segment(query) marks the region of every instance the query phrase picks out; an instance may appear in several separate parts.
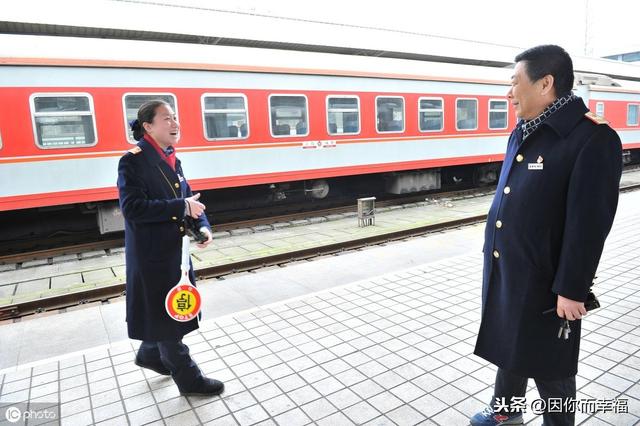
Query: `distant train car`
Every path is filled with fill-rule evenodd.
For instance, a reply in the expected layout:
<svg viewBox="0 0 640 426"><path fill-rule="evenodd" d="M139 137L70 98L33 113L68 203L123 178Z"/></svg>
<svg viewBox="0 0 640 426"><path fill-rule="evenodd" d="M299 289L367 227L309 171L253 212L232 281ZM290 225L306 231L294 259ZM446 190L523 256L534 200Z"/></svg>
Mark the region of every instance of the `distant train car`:
<svg viewBox="0 0 640 426"><path fill-rule="evenodd" d="M84 206L87 211L99 212L102 232L117 230L116 186L117 164L121 155L135 144L127 125L143 101L160 98L170 103L178 115L182 135L177 150L193 189L199 191L229 188L264 188L275 203L293 189L310 198L324 198L345 183L339 178L376 176L371 182L384 182L384 191L395 194L438 189L448 180L470 179L479 184L495 182L509 133L517 121L506 97L511 70L462 65L329 54L151 42L0 35L0 213L25 209L47 209L53 206ZM607 118L623 139L626 161L632 160L640 146L640 84L582 74L576 81L576 91L593 111Z"/></svg>

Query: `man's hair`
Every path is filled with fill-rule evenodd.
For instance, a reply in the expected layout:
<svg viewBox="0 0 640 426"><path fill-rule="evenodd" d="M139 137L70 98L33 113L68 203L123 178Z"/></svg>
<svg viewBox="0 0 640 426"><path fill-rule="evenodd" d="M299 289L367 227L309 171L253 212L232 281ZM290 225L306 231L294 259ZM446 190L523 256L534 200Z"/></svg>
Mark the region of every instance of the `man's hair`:
<svg viewBox="0 0 640 426"><path fill-rule="evenodd" d="M561 47L556 45L541 45L529 49L521 53L515 57L515 62L526 62L525 70L527 75L532 82L537 81L547 75L552 75L554 79L553 85L557 96L561 97L570 93L573 87L574 77L572 60L568 53Z"/></svg>

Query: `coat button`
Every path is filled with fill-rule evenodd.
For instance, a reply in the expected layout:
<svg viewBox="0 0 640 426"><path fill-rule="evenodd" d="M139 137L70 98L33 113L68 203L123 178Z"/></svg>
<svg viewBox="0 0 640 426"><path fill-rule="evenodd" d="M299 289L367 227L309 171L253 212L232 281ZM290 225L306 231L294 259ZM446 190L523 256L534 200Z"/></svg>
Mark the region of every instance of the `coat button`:
<svg viewBox="0 0 640 426"><path fill-rule="evenodd" d="M177 217L174 216L173 215L172 220L176 221L174 220L177 220Z"/></svg>
<svg viewBox="0 0 640 426"><path fill-rule="evenodd" d="M179 230L180 228L180 232L184 232L184 227L182 226L180 226Z"/></svg>
<svg viewBox="0 0 640 426"><path fill-rule="evenodd" d="M179 188L179 183L176 183L174 184L175 188Z"/></svg>
<svg viewBox="0 0 640 426"><path fill-rule="evenodd" d="M509 194L511 191L510 187L508 186L506 186L503 190L504 194Z"/></svg>
<svg viewBox="0 0 640 426"><path fill-rule="evenodd" d="M521 154L518 154L516 158L517 163L518 162L522 162L524 158L525 157Z"/></svg>
<svg viewBox="0 0 640 426"><path fill-rule="evenodd" d="M494 258L496 258L496 259L500 257L500 255L498 251L496 250L494 250L493 253Z"/></svg>
<svg viewBox="0 0 640 426"><path fill-rule="evenodd" d="M496 228L501 228L502 226L502 222L499 220L497 220L495 224Z"/></svg>

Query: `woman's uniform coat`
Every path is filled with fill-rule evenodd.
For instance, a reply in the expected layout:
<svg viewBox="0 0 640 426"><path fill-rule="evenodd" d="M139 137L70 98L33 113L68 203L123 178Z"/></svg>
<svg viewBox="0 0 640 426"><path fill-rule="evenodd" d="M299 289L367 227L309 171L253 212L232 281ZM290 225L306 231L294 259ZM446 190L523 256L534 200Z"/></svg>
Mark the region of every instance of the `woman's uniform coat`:
<svg viewBox="0 0 640 426"><path fill-rule="evenodd" d="M546 309L555 308L558 294L576 301L585 301L600 259L604 243L613 221L617 205L622 163L620 138L603 120L589 112L581 100L576 99L548 117L523 143L520 125L510 136L495 197L489 212L485 233L481 323L475 350L475 354L510 372L526 377L554 380L572 376L577 373L580 333L580 320L572 321L568 340L557 338L561 320L555 312L543 314Z"/></svg>
<svg viewBox="0 0 640 426"><path fill-rule="evenodd" d="M169 317L165 309L165 299L169 290L177 284L181 275L181 250L184 227L185 198L193 194L184 176L179 160L176 158L176 171L172 170L151 144L142 138L137 146L124 155L120 160L118 170L118 184L120 205L125 221L126 273L126 294L128 334L130 338L149 341L178 340L188 333L198 328L198 318L185 322L178 322ZM202 226L210 227L204 214L195 222L198 229ZM191 281L196 283L192 266L189 274Z"/></svg>

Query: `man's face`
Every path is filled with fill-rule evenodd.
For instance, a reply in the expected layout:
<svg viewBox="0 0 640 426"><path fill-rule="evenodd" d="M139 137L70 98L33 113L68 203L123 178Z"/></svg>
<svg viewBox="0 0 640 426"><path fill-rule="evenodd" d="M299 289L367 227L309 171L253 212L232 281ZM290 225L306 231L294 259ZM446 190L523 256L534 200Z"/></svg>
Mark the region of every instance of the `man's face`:
<svg viewBox="0 0 640 426"><path fill-rule="evenodd" d="M548 96L543 95L543 78L533 83L529 78L526 72L526 62L517 62L514 70L514 74L511 79L511 87L507 94L507 97L515 109L516 114L518 118L529 120L538 116L553 100L553 98L550 103Z"/></svg>

